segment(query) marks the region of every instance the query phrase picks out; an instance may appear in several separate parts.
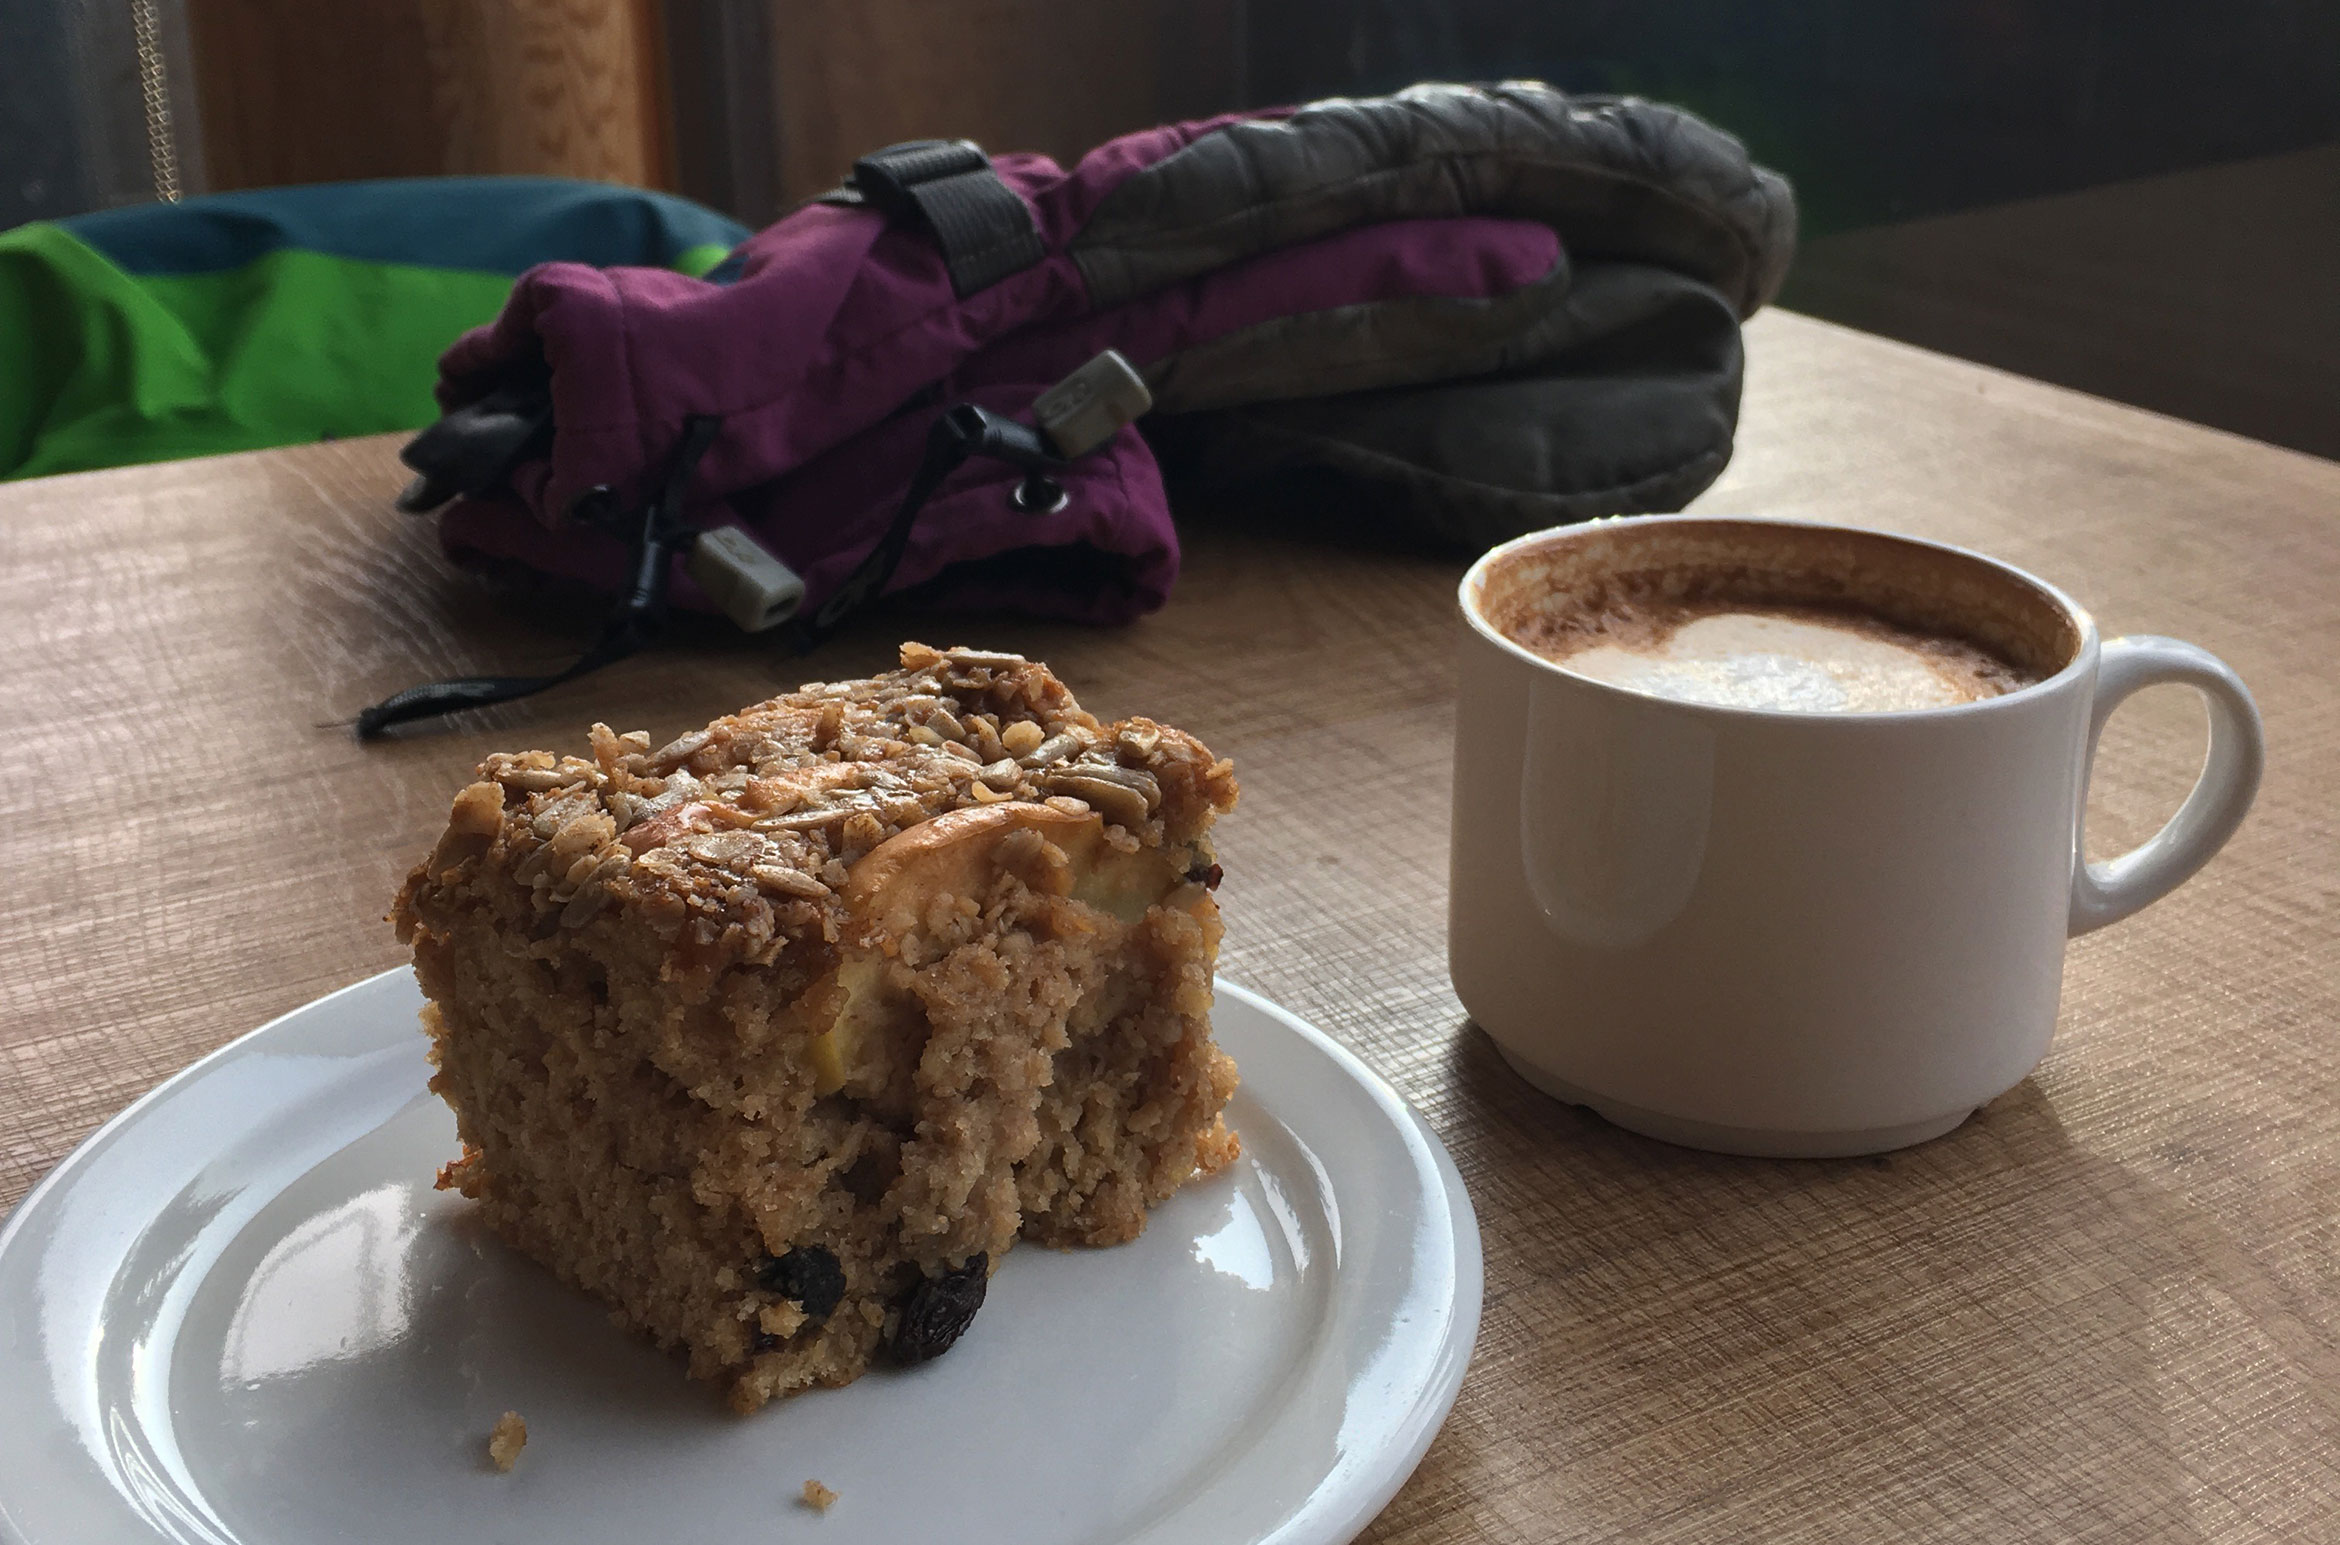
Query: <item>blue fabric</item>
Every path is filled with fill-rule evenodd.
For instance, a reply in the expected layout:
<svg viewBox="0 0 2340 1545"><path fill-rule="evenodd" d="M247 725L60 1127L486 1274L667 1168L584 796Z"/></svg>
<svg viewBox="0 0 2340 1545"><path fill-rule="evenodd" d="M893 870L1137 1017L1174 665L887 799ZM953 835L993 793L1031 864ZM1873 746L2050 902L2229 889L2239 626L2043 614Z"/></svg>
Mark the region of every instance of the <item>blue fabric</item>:
<svg viewBox="0 0 2340 1545"><path fill-rule="evenodd" d="M363 261L518 274L540 261L566 260L598 265L668 266L679 254L701 246L735 247L752 232L708 208L668 194L578 180L526 176L381 180L254 190L87 214L58 223L132 276L208 274L237 268L287 247Z"/></svg>

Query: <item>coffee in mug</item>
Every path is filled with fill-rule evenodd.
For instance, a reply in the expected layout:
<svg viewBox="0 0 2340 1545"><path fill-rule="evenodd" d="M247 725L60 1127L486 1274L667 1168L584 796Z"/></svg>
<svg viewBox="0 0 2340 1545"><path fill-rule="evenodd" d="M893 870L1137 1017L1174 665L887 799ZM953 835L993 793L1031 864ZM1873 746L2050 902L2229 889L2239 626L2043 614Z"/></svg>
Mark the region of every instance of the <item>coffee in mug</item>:
<svg viewBox="0 0 2340 1545"><path fill-rule="evenodd" d="M1648 516L1538 533L1489 552L1464 579L1449 959L1458 996L1516 1069L1539 1087L1655 1136L1724 1151L1807 1156L1880 1151L1937 1136L2022 1078L2044 1053L2056 1017L2065 938L2124 916L2172 889L2216 852L2249 807L2264 756L2255 706L2231 670L2195 646L2153 636L2100 641L2090 615L2043 580L1955 548L1867 531L1780 521ZM2086 864L2080 839L2087 770L2105 717L2131 692L2164 680L2194 685L2211 703L2211 750L2198 786L2161 835L2111 864Z"/></svg>
<svg viewBox="0 0 2340 1545"><path fill-rule="evenodd" d="M1939 707L2004 694L2042 677L1966 639L1908 629L1862 610L1785 605L1758 598L1690 603L1652 599L1625 599L1606 608L1535 617L1512 637L1535 653L1582 676L1679 700L1785 711L1858 713Z"/></svg>

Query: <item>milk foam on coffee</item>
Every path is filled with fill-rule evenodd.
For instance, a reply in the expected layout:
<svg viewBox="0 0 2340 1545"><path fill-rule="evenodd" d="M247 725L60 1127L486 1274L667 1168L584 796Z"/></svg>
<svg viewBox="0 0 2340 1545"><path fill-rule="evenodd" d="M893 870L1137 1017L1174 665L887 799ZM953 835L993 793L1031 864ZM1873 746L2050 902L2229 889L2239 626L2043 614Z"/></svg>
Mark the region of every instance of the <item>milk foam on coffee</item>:
<svg viewBox="0 0 2340 1545"><path fill-rule="evenodd" d="M1706 608L1655 608L1579 622L1520 641L1576 674L1679 700L1764 710L1823 713L1886 712L1949 706L2002 694L2027 683L2025 677L1994 655L1962 640L1908 631L1864 613L1838 614L1803 608L1737 608L1725 603Z"/></svg>

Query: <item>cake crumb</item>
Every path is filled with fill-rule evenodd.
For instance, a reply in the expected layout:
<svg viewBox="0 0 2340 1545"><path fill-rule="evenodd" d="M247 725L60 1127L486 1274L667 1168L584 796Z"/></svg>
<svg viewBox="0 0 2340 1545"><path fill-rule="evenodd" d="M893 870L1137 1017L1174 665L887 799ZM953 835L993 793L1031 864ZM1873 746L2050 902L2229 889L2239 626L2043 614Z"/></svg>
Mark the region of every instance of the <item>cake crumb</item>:
<svg viewBox="0 0 2340 1545"><path fill-rule="evenodd" d="M527 1425L517 1412L507 1411L496 1422L488 1442L488 1455L498 1472L510 1472L527 1441Z"/></svg>
<svg viewBox="0 0 2340 1545"><path fill-rule="evenodd" d="M803 1503L818 1512L825 1513L838 1498L839 1494L816 1479L809 1479L804 1482L801 1495Z"/></svg>

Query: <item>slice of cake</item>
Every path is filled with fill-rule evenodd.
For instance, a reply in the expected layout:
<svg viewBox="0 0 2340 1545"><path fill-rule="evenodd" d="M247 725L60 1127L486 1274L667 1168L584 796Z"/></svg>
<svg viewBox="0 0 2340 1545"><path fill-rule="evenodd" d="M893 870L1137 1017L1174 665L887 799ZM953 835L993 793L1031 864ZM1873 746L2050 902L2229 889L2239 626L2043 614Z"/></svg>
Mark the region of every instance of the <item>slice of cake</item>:
<svg viewBox="0 0 2340 1545"><path fill-rule="evenodd" d="M1138 1235L1150 1207L1239 1152L1222 1115L1237 1073L1210 1037L1211 978L1220 928L1209 826L1237 797L1231 768L1186 734L1141 718L1101 725L1043 665L1014 656L907 644L898 673L802 689L710 724L653 753L645 737L592 728L590 758L497 754L456 798L447 832L402 888L393 917L427 997L438 1091L454 1109L464 1151L439 1178L477 1201L498 1233L726 1386L740 1411L810 1384L850 1382L881 1352L914 1362L948 1349L981 1305L989 1272L1015 1240L1106 1246Z"/></svg>

